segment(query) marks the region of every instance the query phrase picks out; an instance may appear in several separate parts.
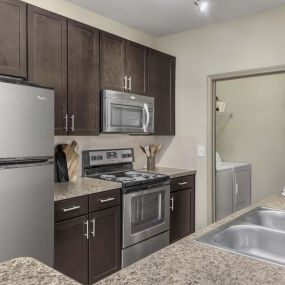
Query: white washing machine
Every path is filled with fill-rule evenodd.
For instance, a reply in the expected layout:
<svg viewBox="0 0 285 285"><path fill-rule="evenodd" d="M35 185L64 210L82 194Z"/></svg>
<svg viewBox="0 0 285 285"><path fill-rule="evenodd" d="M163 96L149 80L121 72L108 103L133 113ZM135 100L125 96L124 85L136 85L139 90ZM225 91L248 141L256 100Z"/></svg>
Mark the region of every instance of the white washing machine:
<svg viewBox="0 0 285 285"><path fill-rule="evenodd" d="M216 170L216 221L221 219L250 205L251 203L251 165L247 163L227 162L217 161Z"/></svg>

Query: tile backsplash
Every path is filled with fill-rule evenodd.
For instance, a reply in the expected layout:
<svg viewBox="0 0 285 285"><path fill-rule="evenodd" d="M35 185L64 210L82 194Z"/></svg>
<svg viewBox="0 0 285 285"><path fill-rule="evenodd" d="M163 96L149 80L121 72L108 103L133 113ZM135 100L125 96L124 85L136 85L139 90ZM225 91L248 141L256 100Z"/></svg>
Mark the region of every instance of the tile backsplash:
<svg viewBox="0 0 285 285"><path fill-rule="evenodd" d="M175 137L163 136L134 136L115 134L103 135L90 137L84 136L55 136L55 145L60 144L64 144L71 143L74 139L79 145L78 151L80 155L80 161L81 159L81 154L83 150L111 149L128 148L134 148L135 159L134 166L137 169L146 167L146 159L144 154L140 148L140 145L155 143L163 144L161 151L158 155L156 161L157 165L167 167L191 169L197 169L196 147L196 141L195 136L183 135L176 135ZM80 167L78 175L82 176L82 161L80 162Z"/></svg>
<svg viewBox="0 0 285 285"><path fill-rule="evenodd" d="M110 135L106 135L88 137L86 136L55 136L55 145L60 144L64 144L71 143L74 139L79 145L78 151L80 155L80 165L82 165L81 159L83 150L111 149L128 148L134 148L135 159L134 166L136 168L142 168L146 166L146 159L144 154L141 150L139 146L145 144L157 143L157 136L138 136L120 135L114 134ZM82 168L80 167L78 175L81 176L82 174Z"/></svg>

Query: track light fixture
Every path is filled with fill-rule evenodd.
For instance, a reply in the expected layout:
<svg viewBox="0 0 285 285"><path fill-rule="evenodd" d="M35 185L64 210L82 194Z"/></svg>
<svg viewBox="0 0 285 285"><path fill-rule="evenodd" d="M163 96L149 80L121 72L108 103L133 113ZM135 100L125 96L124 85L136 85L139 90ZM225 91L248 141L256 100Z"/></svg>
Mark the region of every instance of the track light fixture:
<svg viewBox="0 0 285 285"><path fill-rule="evenodd" d="M194 0L194 3L198 8L200 12L205 12L208 8L208 2L205 0Z"/></svg>

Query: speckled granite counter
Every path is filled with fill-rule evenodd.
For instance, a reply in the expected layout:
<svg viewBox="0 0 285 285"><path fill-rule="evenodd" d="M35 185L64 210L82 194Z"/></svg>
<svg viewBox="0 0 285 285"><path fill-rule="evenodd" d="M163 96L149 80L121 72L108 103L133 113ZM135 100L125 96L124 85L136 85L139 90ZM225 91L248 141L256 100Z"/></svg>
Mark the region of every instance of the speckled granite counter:
<svg viewBox="0 0 285 285"><path fill-rule="evenodd" d="M147 170L146 168L144 169L139 169L142 171L153 173L155 173L167 175L171 178L173 178L190 175L196 174L196 170L192 170L178 169L172 168L160 167L156 167L156 169L154 170Z"/></svg>
<svg viewBox="0 0 285 285"><path fill-rule="evenodd" d="M57 201L72 198L91 194L116 189L118 189L122 187L121 183L106 181L97 179L82 177L74 181L70 181L65 183L56 183L54 189L54 201Z"/></svg>
<svg viewBox="0 0 285 285"><path fill-rule="evenodd" d="M233 285L237 284L242 285L259 285L264 284L285 285L285 268L232 253L224 251L200 244L194 241L195 238L235 218L257 206L265 206L277 209L285 209L285 197L279 196L272 196L224 219L217 223L211 225L194 234L183 239L149 256L117 273L99 282L98 284L138 284L142 285L157 284L200 284L205 285L210 284Z"/></svg>
<svg viewBox="0 0 285 285"><path fill-rule="evenodd" d="M6 262L0 263L0 285L55 285L80 285L77 282L69 278L55 270L49 267L34 259L25 257L26 258L19 258L10 260Z"/></svg>

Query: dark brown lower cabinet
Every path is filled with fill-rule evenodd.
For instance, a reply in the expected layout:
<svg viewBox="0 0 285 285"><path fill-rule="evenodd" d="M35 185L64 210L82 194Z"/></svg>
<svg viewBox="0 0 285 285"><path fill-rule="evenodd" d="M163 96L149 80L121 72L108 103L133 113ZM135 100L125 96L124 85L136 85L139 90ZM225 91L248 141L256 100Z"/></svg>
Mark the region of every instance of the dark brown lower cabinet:
<svg viewBox="0 0 285 285"><path fill-rule="evenodd" d="M86 223L88 220L88 215L87 215L61 222L55 224L55 246L54 267L59 271L81 283L86 284L88 283L88 241L85 235L86 231Z"/></svg>
<svg viewBox="0 0 285 285"><path fill-rule="evenodd" d="M55 242L54 265L55 269L83 284L92 284L109 275L121 269L121 208L120 189L107 191L90 195L59 201L55 203L55 220L60 222L55 222ZM115 199L107 202L106 197ZM85 203L88 198L89 205Z"/></svg>
<svg viewBox="0 0 285 285"><path fill-rule="evenodd" d="M120 247L121 243L120 232L120 206L115 207L90 214L89 219L91 223L91 234L89 248L89 283L92 284L101 279L120 269L121 267L121 253Z"/></svg>
<svg viewBox="0 0 285 285"><path fill-rule="evenodd" d="M193 188L172 192L170 196L171 201L170 218L170 244L194 232L195 230L195 188Z"/></svg>

